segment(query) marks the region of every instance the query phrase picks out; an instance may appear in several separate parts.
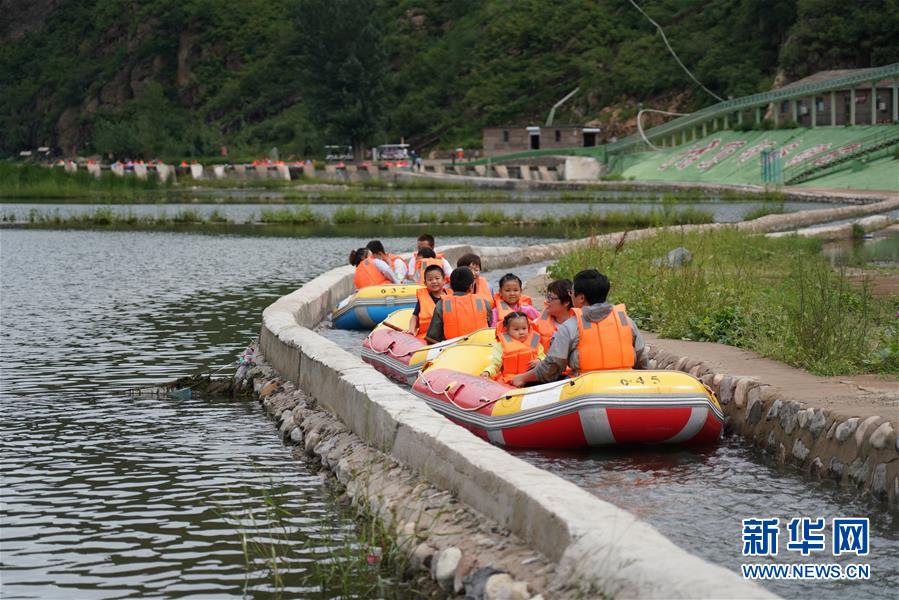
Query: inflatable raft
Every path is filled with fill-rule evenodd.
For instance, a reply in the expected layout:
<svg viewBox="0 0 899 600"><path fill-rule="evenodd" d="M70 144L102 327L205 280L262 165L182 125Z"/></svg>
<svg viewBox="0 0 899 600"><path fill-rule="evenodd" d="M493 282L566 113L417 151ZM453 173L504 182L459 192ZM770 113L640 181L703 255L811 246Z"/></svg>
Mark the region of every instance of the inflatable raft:
<svg viewBox="0 0 899 600"><path fill-rule="evenodd" d="M495 331L491 328L481 329L467 336L444 341L437 344L429 345L415 336L402 332L408 327L412 313L412 308L394 312L383 322L376 327L363 343L361 355L363 360L395 381L411 386L424 365L434 360L446 349L458 345L488 345L495 341Z"/></svg>
<svg viewBox="0 0 899 600"><path fill-rule="evenodd" d="M590 372L573 379L518 389L470 373L480 373L489 361L489 347L457 345L442 352L419 376L413 386L413 393L424 400L433 409L482 438L502 446L534 448L578 448L616 444L676 444L699 445L714 443L720 437L724 420L723 413L713 393L697 379L684 372L631 370Z"/></svg>
<svg viewBox="0 0 899 600"><path fill-rule="evenodd" d="M397 310L407 308L414 308L417 302L416 291L423 286L415 285L383 285L362 288L339 304L332 313L332 323L335 328L344 329L372 329L387 318L392 313Z"/></svg>

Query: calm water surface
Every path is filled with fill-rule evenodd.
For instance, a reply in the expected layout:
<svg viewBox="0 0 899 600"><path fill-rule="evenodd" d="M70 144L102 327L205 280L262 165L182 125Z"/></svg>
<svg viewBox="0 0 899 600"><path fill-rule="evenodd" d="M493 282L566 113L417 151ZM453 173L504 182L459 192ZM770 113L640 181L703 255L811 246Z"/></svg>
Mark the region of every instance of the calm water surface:
<svg viewBox="0 0 899 600"><path fill-rule="evenodd" d="M332 498L314 473L292 458L256 402L196 398L186 401L128 395L127 389L227 366L258 332L262 308L322 272L344 262L348 249L365 243L365 239L284 239L151 233L1 231L0 236L0 326L0 452L3 598L98 598L160 596L240 597L273 595L331 597L343 591L336 583L322 591L311 565L342 555L356 543L354 524L336 509ZM283 528L290 532L289 568L281 588L274 586L266 564L255 558L247 568L240 538L270 543ZM350 591L366 596L379 586L377 571L355 574ZM275 532L266 493L287 512ZM409 591L389 583L378 595L403 595ZM387 239L398 248L413 241Z"/></svg>

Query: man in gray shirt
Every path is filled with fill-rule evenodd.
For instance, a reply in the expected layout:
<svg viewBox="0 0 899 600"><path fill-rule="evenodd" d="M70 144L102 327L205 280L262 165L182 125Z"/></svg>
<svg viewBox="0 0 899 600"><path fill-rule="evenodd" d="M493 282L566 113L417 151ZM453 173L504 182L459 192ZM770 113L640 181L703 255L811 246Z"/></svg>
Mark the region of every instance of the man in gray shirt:
<svg viewBox="0 0 899 600"><path fill-rule="evenodd" d="M581 309L582 318L591 323L598 323L607 318L624 318L632 333L633 339L634 362L633 368L645 370L648 366L644 339L631 319L618 311L613 312L613 305L606 302L610 284L608 278L593 268L579 272L574 278L572 298L574 307ZM578 324L578 317L572 317L559 326L552 339L551 345L545 359L541 361L532 369L513 378L510 385L521 387L528 383L544 383L559 380L566 367L570 367L576 374L580 374L580 358L579 354L580 332Z"/></svg>

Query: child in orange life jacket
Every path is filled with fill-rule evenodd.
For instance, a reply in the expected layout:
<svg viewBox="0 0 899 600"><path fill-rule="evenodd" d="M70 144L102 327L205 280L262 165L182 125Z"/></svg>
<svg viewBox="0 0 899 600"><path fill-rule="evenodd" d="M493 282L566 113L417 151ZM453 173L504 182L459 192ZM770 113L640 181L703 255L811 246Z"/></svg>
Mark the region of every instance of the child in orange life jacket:
<svg viewBox="0 0 899 600"><path fill-rule="evenodd" d="M401 283L405 280L407 273L407 262L398 255L384 252L387 257L386 262L396 276L396 282ZM372 240L365 246L371 253L377 255L379 251L384 251L384 247L381 241L377 240Z"/></svg>
<svg viewBox="0 0 899 600"><path fill-rule="evenodd" d="M434 344L449 339L466 335L474 331L491 326L489 304L481 297L470 294L475 279L470 269L466 267L459 267L453 271L450 277L450 285L453 293L444 297L436 304L431 322L426 333L426 342Z"/></svg>
<svg viewBox="0 0 899 600"><path fill-rule="evenodd" d="M387 262L390 258L380 241L371 241L369 247L359 249L350 253L350 263L356 267L354 279L354 285L357 290L369 286L400 283Z"/></svg>
<svg viewBox="0 0 899 600"><path fill-rule="evenodd" d="M408 262L407 268L406 279L408 283L419 283L423 276L423 270L419 263L421 258L436 258L441 260L447 278L449 278L453 269L449 262L445 259L443 253L437 253L435 245L435 238L431 235L426 233L421 235L417 238L417 249ZM434 256L430 256L429 251L434 253Z"/></svg>
<svg viewBox="0 0 899 600"><path fill-rule="evenodd" d="M486 299L492 308L495 304L493 293L486 279L480 275L482 267L480 256L470 253L460 257L457 262L457 267L467 266L472 271L475 281L473 293Z"/></svg>
<svg viewBox="0 0 899 600"><path fill-rule="evenodd" d="M493 322L499 324L503 323L505 316L514 311L522 312L531 320L539 318L541 314L533 306L530 297L522 294L522 283L520 278L512 273L508 273L499 280L499 292L495 298L495 307L492 314ZM498 326L498 332L503 331L502 326Z"/></svg>
<svg viewBox="0 0 899 600"><path fill-rule="evenodd" d="M546 357L540 342L539 333L535 330L526 314L519 311L513 311L505 316L503 323L504 332L498 334L499 341L495 344L491 358L491 364L481 373L481 377L494 379L507 383L516 375L526 372Z"/></svg>
<svg viewBox="0 0 899 600"><path fill-rule="evenodd" d="M409 326L405 332L424 340L433 316L436 305L446 293L444 286L445 279L442 267L433 264L425 268L424 281L426 287L417 291L417 302Z"/></svg>
<svg viewBox="0 0 899 600"><path fill-rule="evenodd" d="M418 258L416 264L416 272L411 275L414 284L425 285L424 276L427 269L431 266L439 266L446 274L448 262L444 259L438 258L432 249L428 248L424 248L418 252ZM447 275L444 280L445 284L449 284L449 278ZM410 277L407 274L407 279Z"/></svg>

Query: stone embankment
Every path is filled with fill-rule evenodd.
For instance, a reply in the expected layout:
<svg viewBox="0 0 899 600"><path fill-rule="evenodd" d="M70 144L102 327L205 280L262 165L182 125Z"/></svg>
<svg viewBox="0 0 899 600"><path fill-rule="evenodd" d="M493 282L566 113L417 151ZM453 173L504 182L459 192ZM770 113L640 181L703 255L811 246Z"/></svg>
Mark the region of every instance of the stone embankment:
<svg viewBox="0 0 899 600"><path fill-rule="evenodd" d="M715 392L728 419L728 427L772 455L779 464L789 463L820 479L829 479L869 494L894 506L899 502L899 439L896 434L899 424L899 382L872 382L867 390L856 385L842 383L836 378L815 377L798 370L782 375L783 369L776 369L780 374L736 375L732 368L724 370L701 360L692 352L690 357L662 349L666 340L650 343L650 368L681 370L697 377ZM762 357L738 350L736 360L746 360L747 356L757 364L765 361ZM751 364L744 363L736 372L753 371Z"/></svg>
<svg viewBox="0 0 899 600"><path fill-rule="evenodd" d="M436 487L390 456L369 446L317 402L277 373L257 354L240 387L251 387L276 425L285 443L294 446L295 457L313 461L337 481L360 513L379 520L387 529L408 562L403 563L406 577L413 579L427 577L448 595L464 593L469 598L525 600L547 592L551 598L576 594L575 588L552 587L555 565L505 529L460 503L452 494Z"/></svg>

